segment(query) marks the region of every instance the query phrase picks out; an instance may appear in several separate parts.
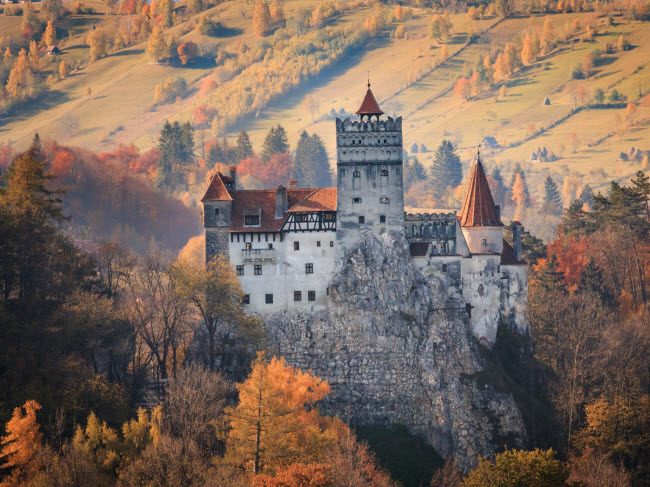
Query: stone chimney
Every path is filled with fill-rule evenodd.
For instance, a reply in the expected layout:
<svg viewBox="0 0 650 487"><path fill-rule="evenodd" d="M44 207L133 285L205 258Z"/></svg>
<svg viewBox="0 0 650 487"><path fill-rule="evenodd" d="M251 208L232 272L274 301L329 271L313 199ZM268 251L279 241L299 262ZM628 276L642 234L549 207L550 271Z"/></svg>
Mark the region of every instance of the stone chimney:
<svg viewBox="0 0 650 487"><path fill-rule="evenodd" d="M275 197L275 219L281 218L284 216L284 212L288 210L287 188L281 185L279 185L276 190Z"/></svg>
<svg viewBox="0 0 650 487"><path fill-rule="evenodd" d="M522 259L522 238L523 228L522 224L518 221L512 221L513 245L513 249L515 258L519 261Z"/></svg>
<svg viewBox="0 0 650 487"><path fill-rule="evenodd" d="M293 179L291 180L289 180L288 186L291 188L296 188L297 186L297 180Z"/></svg>
<svg viewBox="0 0 650 487"><path fill-rule="evenodd" d="M236 188L236 166L232 165L229 168L231 180L232 182L232 190L235 190Z"/></svg>

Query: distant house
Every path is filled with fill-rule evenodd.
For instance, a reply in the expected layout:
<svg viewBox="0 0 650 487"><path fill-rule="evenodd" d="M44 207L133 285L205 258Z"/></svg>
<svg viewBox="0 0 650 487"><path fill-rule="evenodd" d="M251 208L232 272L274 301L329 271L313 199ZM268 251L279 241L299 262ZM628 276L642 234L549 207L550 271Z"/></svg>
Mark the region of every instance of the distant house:
<svg viewBox="0 0 650 487"><path fill-rule="evenodd" d="M59 55L62 53L60 49L56 46L48 46L46 50L46 54L49 56L52 56Z"/></svg>
<svg viewBox="0 0 650 487"><path fill-rule="evenodd" d="M500 147L498 142L494 137L490 136L485 136L481 141L481 146L485 148L496 148Z"/></svg>

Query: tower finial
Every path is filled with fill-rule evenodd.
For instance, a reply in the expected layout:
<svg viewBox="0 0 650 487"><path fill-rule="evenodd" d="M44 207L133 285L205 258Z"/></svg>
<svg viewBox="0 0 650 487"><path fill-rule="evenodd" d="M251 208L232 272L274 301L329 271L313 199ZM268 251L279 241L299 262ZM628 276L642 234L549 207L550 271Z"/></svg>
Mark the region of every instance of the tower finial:
<svg viewBox="0 0 650 487"><path fill-rule="evenodd" d="M477 162L481 163L480 162L480 152L481 144L480 141L477 145Z"/></svg>
<svg viewBox="0 0 650 487"><path fill-rule="evenodd" d="M370 82L369 69L368 72L368 82L367 84L369 90L370 88Z"/></svg>

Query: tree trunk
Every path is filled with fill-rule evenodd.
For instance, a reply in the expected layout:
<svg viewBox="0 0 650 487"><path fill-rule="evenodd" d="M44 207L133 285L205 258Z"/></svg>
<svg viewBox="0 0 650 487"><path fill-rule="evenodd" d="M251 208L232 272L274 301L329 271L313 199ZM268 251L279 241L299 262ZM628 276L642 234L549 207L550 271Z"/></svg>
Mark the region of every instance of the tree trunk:
<svg viewBox="0 0 650 487"><path fill-rule="evenodd" d="M259 473L260 450L261 438L261 426L262 404L262 393L260 389L259 393L258 408L258 416L256 426L256 440L255 444L254 467L254 473L257 474Z"/></svg>

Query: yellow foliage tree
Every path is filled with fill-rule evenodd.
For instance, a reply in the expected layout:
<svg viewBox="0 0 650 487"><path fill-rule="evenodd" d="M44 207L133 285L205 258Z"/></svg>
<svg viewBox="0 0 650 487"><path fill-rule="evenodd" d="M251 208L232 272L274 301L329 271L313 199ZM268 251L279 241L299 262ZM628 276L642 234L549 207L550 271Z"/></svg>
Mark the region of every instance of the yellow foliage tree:
<svg viewBox="0 0 650 487"><path fill-rule="evenodd" d="M253 29L256 35L262 37L268 35L272 28L272 19L269 7L265 0L258 0L255 6L253 17Z"/></svg>
<svg viewBox="0 0 650 487"><path fill-rule="evenodd" d="M440 56L440 61L442 62L446 61L449 57L448 50L446 44L441 47Z"/></svg>
<svg viewBox="0 0 650 487"><path fill-rule="evenodd" d="M283 26L286 20L282 4L280 0L273 0L272 6L270 11L273 24L279 26Z"/></svg>
<svg viewBox="0 0 650 487"><path fill-rule="evenodd" d="M35 81L34 76L27 57L27 53L25 49L21 49L18 57L9 75L6 86L6 89L10 96L16 99L21 99L32 95Z"/></svg>
<svg viewBox="0 0 650 487"><path fill-rule="evenodd" d="M53 23L53 21L48 21L48 23L45 32L43 36L43 40L46 46L54 46L56 43L56 32Z"/></svg>
<svg viewBox="0 0 650 487"><path fill-rule="evenodd" d="M553 49L554 45L554 30L552 25L550 16L546 16L543 26L542 31L542 36L540 40L540 47L543 54L547 54Z"/></svg>
<svg viewBox="0 0 650 487"><path fill-rule="evenodd" d="M256 474L264 470L270 471L298 460L307 463L319 461L349 430L339 419L321 416L314 406L330 392L329 384L319 378L286 365L284 358L273 358L268 363L263 353L259 353L253 364L251 372L246 381L236 386L239 392L239 405L226 411L230 426L227 450L233 461L250 469Z"/></svg>
<svg viewBox="0 0 650 487"><path fill-rule="evenodd" d="M537 46L533 42L532 36L528 32L523 39L521 54L521 58L524 65L529 65L533 63L536 59L537 55Z"/></svg>
<svg viewBox="0 0 650 487"><path fill-rule="evenodd" d="M59 66L59 76L62 78L66 78L69 74L69 69L65 61L61 61L60 65Z"/></svg>
<svg viewBox="0 0 650 487"><path fill-rule="evenodd" d="M38 468L37 454L42 449L42 435L39 430L39 426L36 420L36 411L42 408L36 401L29 400L20 408L15 408L11 418L6 425L6 434L1 441L0 458L4 458L4 468L12 468L10 475L1 485L11 486L16 485L29 478Z"/></svg>
<svg viewBox="0 0 650 487"><path fill-rule="evenodd" d="M91 61L95 61L105 56L106 56L108 44L108 38L106 33L103 28L100 27L95 29L89 34L87 38L87 42L90 48L90 57Z"/></svg>
<svg viewBox="0 0 650 487"><path fill-rule="evenodd" d="M529 198L527 187L525 182L520 173L517 173L514 184L513 185L511 198L517 207L523 207L527 206Z"/></svg>
<svg viewBox="0 0 650 487"><path fill-rule="evenodd" d="M637 107L635 103L628 103L628 104L626 108L626 116L627 120L631 125L634 121L634 118L637 111Z"/></svg>
<svg viewBox="0 0 650 487"><path fill-rule="evenodd" d="M119 452L121 448L121 443L117 435L116 431L111 428L104 422L102 423L92 411L87 419L86 429L83 429L79 424L76 428L72 443L74 450L85 457L89 462L100 470L106 473L115 472L120 460Z"/></svg>
<svg viewBox="0 0 650 487"><path fill-rule="evenodd" d="M153 60L157 62L166 57L169 53L169 47L164 38L163 30L160 26L156 25L153 29L147 45L147 53Z"/></svg>
<svg viewBox="0 0 650 487"><path fill-rule="evenodd" d="M397 5L394 11L394 15L396 20L402 20L404 16L404 14L403 9L401 5Z"/></svg>
<svg viewBox="0 0 650 487"><path fill-rule="evenodd" d="M40 58L40 53L36 41L32 40L30 43L29 48L29 61L32 67L34 68L38 68L38 66Z"/></svg>

